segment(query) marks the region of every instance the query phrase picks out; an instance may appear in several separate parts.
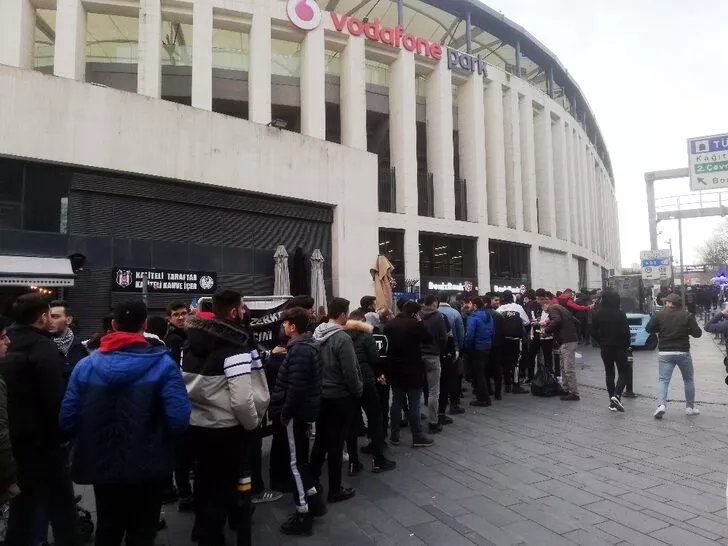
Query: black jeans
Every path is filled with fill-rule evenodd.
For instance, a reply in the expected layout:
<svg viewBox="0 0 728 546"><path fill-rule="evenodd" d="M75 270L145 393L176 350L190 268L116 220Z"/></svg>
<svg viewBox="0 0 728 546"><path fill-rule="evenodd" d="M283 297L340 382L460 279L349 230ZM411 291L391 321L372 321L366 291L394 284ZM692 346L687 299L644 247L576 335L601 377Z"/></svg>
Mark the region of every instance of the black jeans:
<svg viewBox="0 0 728 546"><path fill-rule="evenodd" d="M606 375L606 385L610 399L613 396L621 397L626 384L629 371L627 361L627 350L604 347L601 350L601 356L604 363ZM615 365L618 373L618 378L615 391Z"/></svg>
<svg viewBox="0 0 728 546"><path fill-rule="evenodd" d="M450 356L441 357L440 393L439 395L438 410L439 414L444 415L446 412L448 401L454 404L458 403L460 397L455 397L455 388L457 377L457 362Z"/></svg>
<svg viewBox="0 0 728 546"><path fill-rule="evenodd" d="M215 429L200 427L190 427L189 431L196 458L195 487L195 524L199 537L199 546L224 546L224 526L231 507L235 505L237 482L249 457L250 438L242 427L236 427Z"/></svg>
<svg viewBox="0 0 728 546"><path fill-rule="evenodd" d="M508 387L513 385L514 381L518 381L514 376L517 366L518 368L521 352L521 339L517 339L505 338L503 342L501 349L504 383Z"/></svg>
<svg viewBox="0 0 728 546"><path fill-rule="evenodd" d="M355 413L360 411L362 407L367 418L369 435L371 439L372 453L375 462L380 462L383 457L384 435L381 425L382 421L380 400L379 399L377 388L374 383L365 383L363 386L362 396L358 404L355 409ZM352 419L347 440L347 448L350 462L360 463L357 449L358 445L358 423L356 419Z"/></svg>
<svg viewBox="0 0 728 546"><path fill-rule="evenodd" d="M307 505L308 492L314 487L314 480L311 474L309 462L309 450L310 424L293 419L289 421L284 429L289 450L290 467L294 494L294 500L297 506L302 507Z"/></svg>
<svg viewBox="0 0 728 546"><path fill-rule="evenodd" d="M376 387L379 401L382 420L382 429L383 437L386 437L389 426L390 388L390 384L383 384L376 382Z"/></svg>
<svg viewBox="0 0 728 546"><path fill-rule="evenodd" d="M484 350L474 350L470 352L468 359L471 364L474 375L474 383L477 401L484 401L489 400L491 388L490 387L490 378L492 374L490 367L490 349ZM500 378L494 377L497 386L495 391L500 393L501 383Z"/></svg>
<svg viewBox="0 0 728 546"><path fill-rule="evenodd" d="M191 456L191 450L190 446L189 433L186 432L179 440L177 445L176 456L177 456L174 477L177 489L181 498L189 497L192 493L192 487L189 475L193 464Z"/></svg>
<svg viewBox="0 0 728 546"><path fill-rule="evenodd" d="M269 477L271 489L277 490L283 492L287 492L291 491L292 477L290 463L290 456L286 428L278 419L274 419L272 423L273 434L269 459ZM308 461L308 449L306 455L306 461Z"/></svg>
<svg viewBox="0 0 728 546"><path fill-rule="evenodd" d="M120 546L125 537L126 546L152 546L155 540L161 509L163 491L166 484L161 481L152 483L131 485L125 484L116 484L94 485L94 492L97 514L97 525L95 541L95 546Z"/></svg>
<svg viewBox="0 0 728 546"><path fill-rule="evenodd" d="M311 472L315 483L320 487L320 479L324 458L328 459L329 494L336 493L341 490L342 465L343 451L357 400L351 397L334 399L321 399L320 410L316 428L316 438L311 453L310 462Z"/></svg>
<svg viewBox="0 0 728 546"><path fill-rule="evenodd" d="M77 515L74 490L68 471L68 454L66 449L60 449L51 455L46 477L28 478L21 475L18 480L18 485L22 492L10 502L10 511L5 545L29 545L36 537L37 525L35 525L37 514L44 509L55 538L55 544L59 546L75 546L81 543L77 526Z"/></svg>
<svg viewBox="0 0 728 546"><path fill-rule="evenodd" d="M529 378L533 379L533 374L539 351L542 351L543 356L544 366L553 372L554 368L553 339L542 339L538 336L534 336L529 346L530 355L529 366Z"/></svg>

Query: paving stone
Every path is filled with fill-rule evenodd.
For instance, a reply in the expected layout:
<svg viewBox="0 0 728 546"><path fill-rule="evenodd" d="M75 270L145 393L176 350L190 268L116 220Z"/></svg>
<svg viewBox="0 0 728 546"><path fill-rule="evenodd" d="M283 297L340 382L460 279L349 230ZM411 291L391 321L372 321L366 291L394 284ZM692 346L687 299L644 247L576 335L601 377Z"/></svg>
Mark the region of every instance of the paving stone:
<svg viewBox="0 0 728 546"><path fill-rule="evenodd" d="M646 490L651 493L660 496L666 500L683 505L688 509L695 508L711 512L718 510L726 507L726 498L708 494L692 488L676 484L665 484Z"/></svg>
<svg viewBox="0 0 728 546"><path fill-rule="evenodd" d="M434 517L409 500L401 497L391 497L393 498L383 499L377 502L377 506L382 510L404 526L409 527L415 525L432 521L435 519Z"/></svg>
<svg viewBox="0 0 728 546"><path fill-rule="evenodd" d="M509 508L504 507L497 503L485 497L481 496L464 499L458 503L474 514L478 515L493 525L499 527L512 523L523 520L523 517ZM519 504L513 506L519 506Z"/></svg>
<svg viewBox="0 0 728 546"><path fill-rule="evenodd" d="M728 538L728 520L724 518L720 519L711 517L712 518L701 516L685 521L692 526L703 529L722 537Z"/></svg>
<svg viewBox="0 0 728 546"><path fill-rule="evenodd" d="M608 534L591 527L589 530L580 529L564 534L563 536L568 539L581 546L611 546L618 543L621 540Z"/></svg>
<svg viewBox="0 0 728 546"><path fill-rule="evenodd" d="M458 522L472 530L479 535L485 538L497 546L513 546L523 544L522 539L516 537L504 530L493 525L478 515L472 514L468 514L455 518Z"/></svg>
<svg viewBox="0 0 728 546"><path fill-rule="evenodd" d="M674 519L684 521L693 518L696 514L681 508L676 508L671 506L663 501L658 501L647 497L643 494L631 492L620 497L619 500L626 500L641 507L641 509L648 509Z"/></svg>
<svg viewBox="0 0 728 546"><path fill-rule="evenodd" d="M653 537L644 534L613 521L607 521L596 526L596 527L609 534L621 539L632 546L665 546L666 543ZM688 546L687 544L683 546Z"/></svg>
<svg viewBox="0 0 728 546"><path fill-rule="evenodd" d="M547 481L537 483L533 486L550 494L568 501L579 506L602 500L602 498L586 491L559 480L554 479Z"/></svg>
<svg viewBox="0 0 728 546"><path fill-rule="evenodd" d="M532 521L521 521L504 527L505 530L523 539L525 544L537 546L567 546L577 544L572 541Z"/></svg>
<svg viewBox="0 0 728 546"><path fill-rule="evenodd" d="M715 544L715 540L710 540L675 526L663 529L651 533L651 536L655 537L672 546L711 546Z"/></svg>
<svg viewBox="0 0 728 546"><path fill-rule="evenodd" d="M510 508L530 521L535 522L556 533L563 534L580 528L579 524L572 519L562 515L556 515L551 512L548 507L536 501L532 503L523 503Z"/></svg>
<svg viewBox="0 0 728 546"><path fill-rule="evenodd" d="M643 533L648 533L669 526L665 522L645 515L608 500L604 500L584 506L584 508L612 520L617 521L626 526L634 529Z"/></svg>
<svg viewBox="0 0 728 546"><path fill-rule="evenodd" d="M411 531L426 544L434 546L441 546L445 544L455 546L473 546L473 542L440 521L435 521L410 527Z"/></svg>

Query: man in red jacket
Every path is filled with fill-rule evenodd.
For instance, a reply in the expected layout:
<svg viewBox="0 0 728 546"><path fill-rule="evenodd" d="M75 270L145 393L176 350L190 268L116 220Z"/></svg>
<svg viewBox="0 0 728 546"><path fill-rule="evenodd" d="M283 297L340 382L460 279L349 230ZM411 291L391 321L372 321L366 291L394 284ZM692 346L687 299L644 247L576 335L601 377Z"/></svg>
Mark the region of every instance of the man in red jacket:
<svg viewBox="0 0 728 546"><path fill-rule="evenodd" d="M571 311L580 312L587 312L592 310L594 306L593 304L588 306L584 305L577 304L574 300L574 291L571 289L566 289L558 298L558 303L564 307Z"/></svg>

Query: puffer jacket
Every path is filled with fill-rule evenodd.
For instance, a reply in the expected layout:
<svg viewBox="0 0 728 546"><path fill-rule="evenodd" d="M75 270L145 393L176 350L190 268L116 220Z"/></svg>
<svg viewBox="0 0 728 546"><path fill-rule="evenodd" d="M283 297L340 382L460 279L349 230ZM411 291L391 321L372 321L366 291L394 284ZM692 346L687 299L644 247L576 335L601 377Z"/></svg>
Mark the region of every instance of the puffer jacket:
<svg viewBox="0 0 728 546"><path fill-rule="evenodd" d="M277 373L276 382L272 390L270 406L270 413L272 417L281 419L287 422L292 418L305 422L315 422L318 416L322 389L319 351L311 334L308 332L299 338L289 341L285 358Z"/></svg>
<svg viewBox="0 0 728 546"><path fill-rule="evenodd" d="M646 331L651 334L657 334L659 341L658 350L662 352L689 352L690 348L689 336L697 338L702 336L702 331L698 325L694 315L679 308L665 308L652 316L646 327Z"/></svg>
<svg viewBox="0 0 728 546"><path fill-rule="evenodd" d="M81 484L137 484L162 479L174 470L174 448L173 433L181 434L187 427L190 415L190 405L178 367L166 350L150 346L141 335L123 332L114 332L102 338L100 349L78 363L72 373L60 413L61 428L76 436L72 475L74 482Z"/></svg>
<svg viewBox="0 0 728 546"><path fill-rule="evenodd" d="M265 374L253 335L240 325L215 318L204 318L190 315L187 319L187 341L182 352L182 374L192 406L190 425L216 429L235 427L241 425L247 430L255 430L261 423L269 405L270 395Z"/></svg>
<svg viewBox="0 0 728 546"><path fill-rule="evenodd" d="M467 329L465 337L465 347L469 350L487 350L492 347L495 330L495 326L493 318L483 309L479 309L470 315Z"/></svg>
<svg viewBox="0 0 728 546"><path fill-rule="evenodd" d="M346 332L352 339L362 377L363 384L375 384L375 370L379 370L379 352L373 335L374 327L366 322L355 320L348 320L344 328Z"/></svg>
<svg viewBox="0 0 728 546"><path fill-rule="evenodd" d="M604 293L600 309L594 315L592 321L592 334L602 348L625 350L631 345L631 335L627 318L625 312L620 309L620 299L619 294L610 290Z"/></svg>

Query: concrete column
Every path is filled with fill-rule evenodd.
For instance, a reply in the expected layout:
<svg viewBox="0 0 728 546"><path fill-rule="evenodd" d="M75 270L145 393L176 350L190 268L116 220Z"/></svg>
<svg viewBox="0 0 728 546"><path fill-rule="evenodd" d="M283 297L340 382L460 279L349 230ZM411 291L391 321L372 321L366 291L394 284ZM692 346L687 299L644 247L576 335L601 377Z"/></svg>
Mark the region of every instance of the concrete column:
<svg viewBox="0 0 728 546"><path fill-rule="evenodd" d="M535 156L533 104L531 99L527 97L522 97L519 102L520 145L521 155L521 172L523 203L523 210L524 230L532 232L538 232L536 201L537 197Z"/></svg>
<svg viewBox="0 0 728 546"><path fill-rule="evenodd" d="M524 227L524 204L522 184L522 173L521 144L519 112L519 95L517 90L509 88L503 98L505 149L505 169L507 213L507 223L508 227L522 231Z"/></svg>
<svg viewBox="0 0 728 546"><path fill-rule="evenodd" d="M248 83L249 109L249 120L253 122L266 125L271 122L271 66L272 62L271 53L271 19L268 13L255 11L253 15L249 42L250 48Z"/></svg>
<svg viewBox="0 0 728 546"><path fill-rule="evenodd" d="M591 222L591 231L592 235L590 243L590 250L594 255L598 254L598 243L600 235L595 210L597 202L596 195L596 172L594 155L590 151L589 158L589 207Z"/></svg>
<svg viewBox="0 0 728 546"><path fill-rule="evenodd" d="M583 247L587 249L591 249L591 221L589 191L590 187L589 158L588 149L584 141L580 137L580 153L582 164L582 177L580 185L580 194L582 202L582 207L585 212L583 219L584 242Z"/></svg>
<svg viewBox="0 0 728 546"><path fill-rule="evenodd" d="M489 83L485 91L485 134L488 202L488 212L489 224L497 226L507 226L507 214L504 135L503 116L503 100L502 85L496 81Z"/></svg>
<svg viewBox="0 0 728 546"><path fill-rule="evenodd" d="M56 39L54 53L54 75L81 81L85 80L86 48L86 14L81 0L57 0L56 21Z"/></svg>
<svg viewBox="0 0 728 546"><path fill-rule="evenodd" d="M584 181L583 168L583 150L580 139L576 131L573 138L574 155L576 171L575 186L575 191L577 202L578 213L576 217L578 228L578 237L577 242L581 247L585 247L585 215L588 213L584 207L583 198L583 185Z"/></svg>
<svg viewBox="0 0 728 546"><path fill-rule="evenodd" d="M0 0L0 64L3 64L20 68L32 69L34 64L35 11L34 7L30 0Z"/></svg>
<svg viewBox="0 0 728 546"><path fill-rule="evenodd" d="M568 176L568 195L571 213L569 218L570 226L570 241L577 244L579 231L578 224L578 220L581 213L582 212L578 204L577 192L576 185L577 187L576 163L574 149L574 136L573 129L567 124L565 131L565 143L567 160Z"/></svg>
<svg viewBox="0 0 728 546"><path fill-rule="evenodd" d="M340 107L342 144L351 147L363 150L367 150L366 109L361 106L366 104L365 38L361 36L357 37L349 36L347 44L342 54L340 85Z"/></svg>
<svg viewBox="0 0 728 546"><path fill-rule="evenodd" d="M324 27L322 25L306 33L302 44L301 59L300 91L301 97L301 130L302 134L325 140L326 136L325 79L325 54Z"/></svg>
<svg viewBox="0 0 728 546"><path fill-rule="evenodd" d="M537 288L542 287L546 287L547 283L550 283L552 279L547 278L553 276L553 272L543 271L543 267L539 267L540 259L540 253L538 245L533 244L529 248L529 255L531 279L531 287Z"/></svg>
<svg viewBox="0 0 728 546"><path fill-rule="evenodd" d="M390 150L391 164L396 169L397 212L406 214L411 217L416 217L418 213L417 186L416 110L415 101L416 92L415 85L415 66L413 53L402 49L390 68L389 109L390 113Z"/></svg>
<svg viewBox="0 0 728 546"><path fill-rule="evenodd" d="M192 67L192 89L191 106L206 110L212 110L212 43L213 21L213 9L211 4L197 1L193 5L193 44Z"/></svg>
<svg viewBox="0 0 728 546"><path fill-rule="evenodd" d="M390 113L390 149L391 165L395 168L396 178L397 212L405 214L405 278L420 278L417 184L416 112L415 99L416 94L415 81L415 67L414 54L402 49L390 67L389 107Z"/></svg>
<svg viewBox="0 0 728 546"><path fill-rule="evenodd" d="M161 98L161 80L162 28L161 0L140 0L139 26L138 63L137 93L143 95L155 98Z"/></svg>
<svg viewBox="0 0 728 546"><path fill-rule="evenodd" d="M484 93L482 77L473 73L468 79L466 83L458 88L458 122L460 174L466 180L467 192L467 219L485 225L488 221L486 181L485 137L484 116ZM485 256L489 259L487 238L481 237L485 242L485 255L481 254L479 241L479 256ZM479 278L484 268L490 267L487 260L484 267L479 264Z"/></svg>
<svg viewBox="0 0 728 546"><path fill-rule="evenodd" d="M558 210L556 214L557 237L563 240L570 240L570 219L571 213L568 180L568 176L567 159L565 141L565 125L563 120L560 119L551 125L552 135L553 157L555 202Z"/></svg>
<svg viewBox="0 0 728 546"><path fill-rule="evenodd" d="M428 171L433 173L434 185L434 213L437 218L455 219L454 173L453 111L451 71L445 62L439 62L428 77L426 84L426 119L427 153Z"/></svg>
<svg viewBox="0 0 728 546"><path fill-rule="evenodd" d="M536 114L535 122L535 148L536 180L538 204L538 225L539 233L553 237L557 237L556 220L556 209L554 189L553 158L551 115L549 110L544 109Z"/></svg>

